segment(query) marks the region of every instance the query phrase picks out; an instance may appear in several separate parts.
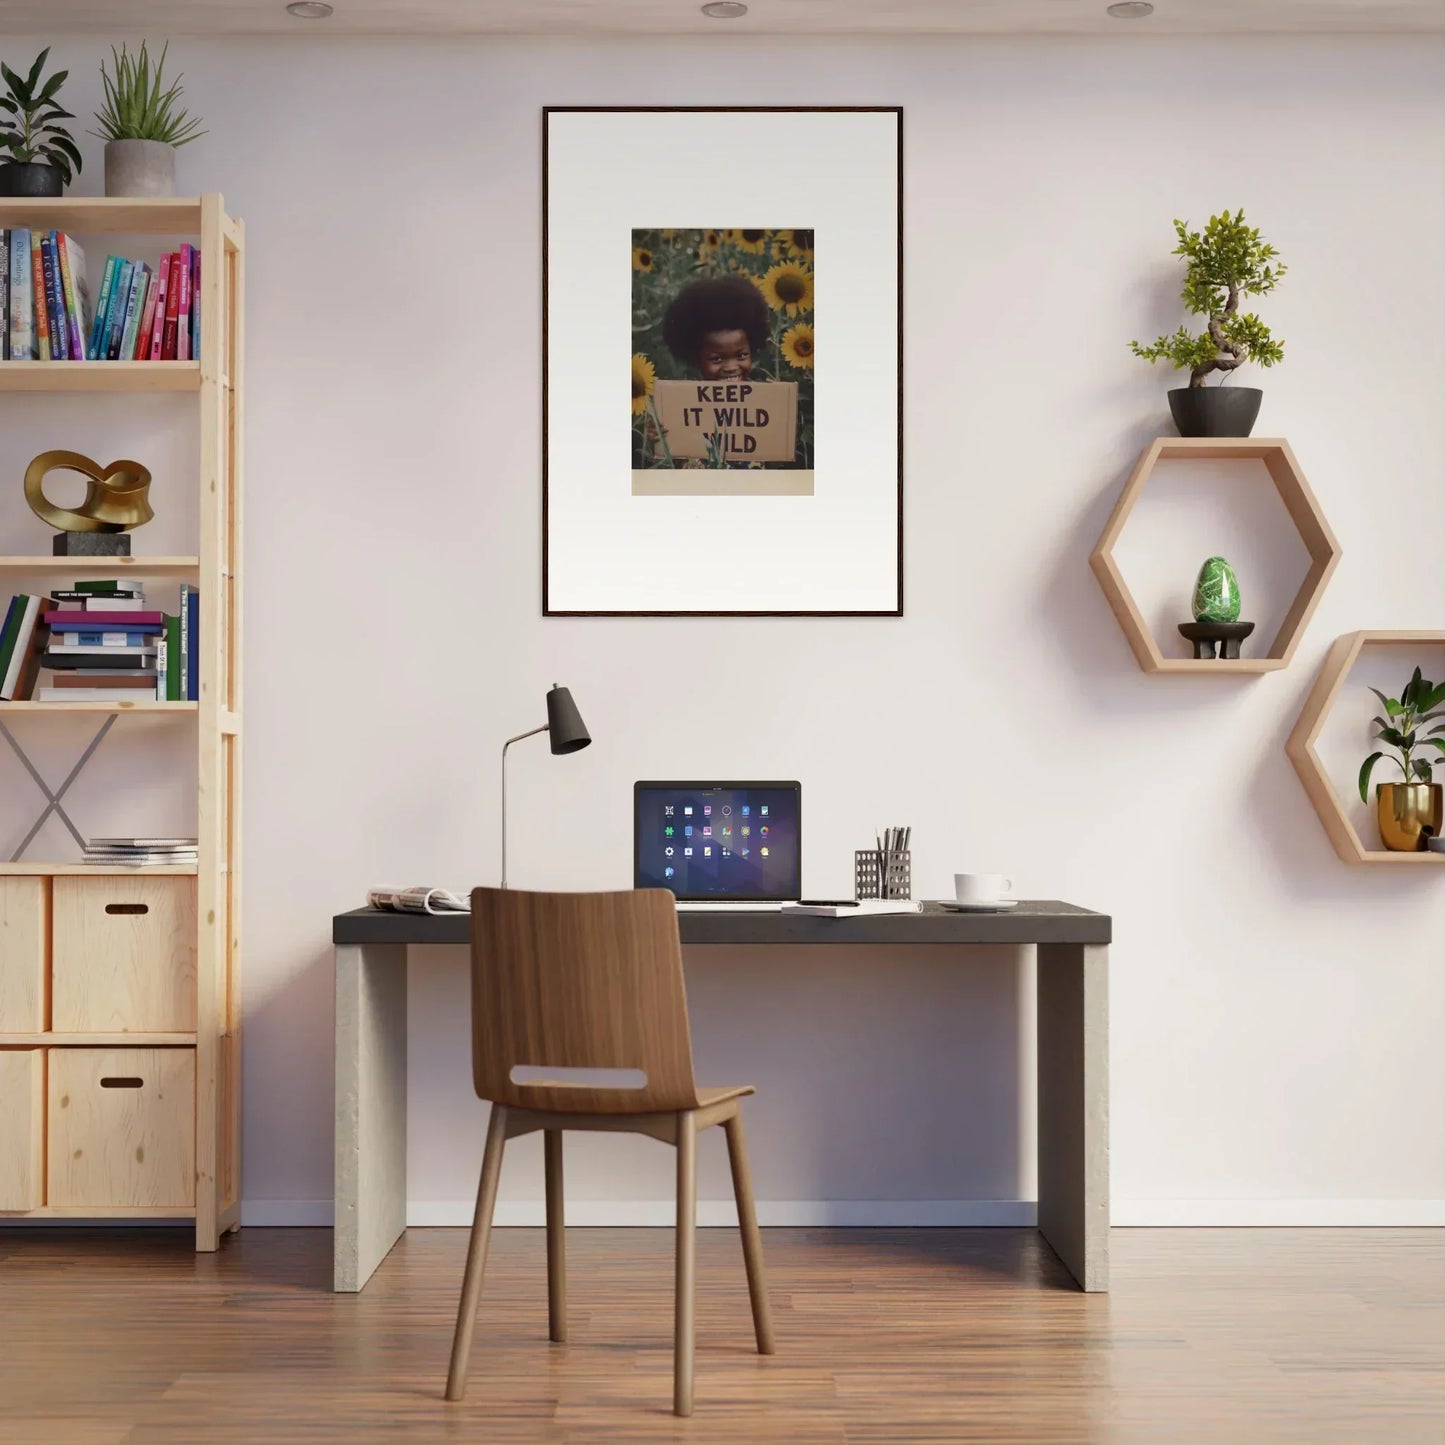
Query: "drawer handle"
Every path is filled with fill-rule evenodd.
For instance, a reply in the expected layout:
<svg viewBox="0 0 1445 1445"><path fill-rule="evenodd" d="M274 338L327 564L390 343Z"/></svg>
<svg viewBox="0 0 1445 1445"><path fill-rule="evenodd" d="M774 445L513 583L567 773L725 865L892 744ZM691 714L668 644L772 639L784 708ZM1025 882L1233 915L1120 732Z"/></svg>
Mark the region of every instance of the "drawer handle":
<svg viewBox="0 0 1445 1445"><path fill-rule="evenodd" d="M128 1076L105 1076L99 1080L101 1088L143 1088L143 1081L140 1077Z"/></svg>
<svg viewBox="0 0 1445 1445"><path fill-rule="evenodd" d="M149 905L137 903L112 903L105 905L105 912L111 915L143 915L149 913Z"/></svg>

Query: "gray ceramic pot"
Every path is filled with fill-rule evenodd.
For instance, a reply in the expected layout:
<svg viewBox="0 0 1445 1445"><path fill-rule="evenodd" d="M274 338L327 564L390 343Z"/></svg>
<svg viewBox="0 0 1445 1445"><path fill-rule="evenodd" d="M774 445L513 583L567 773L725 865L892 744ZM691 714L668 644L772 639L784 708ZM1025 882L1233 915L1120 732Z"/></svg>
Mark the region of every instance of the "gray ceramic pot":
<svg viewBox="0 0 1445 1445"><path fill-rule="evenodd" d="M1213 385L1194 388L1173 389L1167 393L1170 409L1180 435L1184 437L1246 437L1250 435L1262 402L1263 390L1229 385Z"/></svg>
<svg viewBox="0 0 1445 1445"><path fill-rule="evenodd" d="M109 140L104 149L106 197L169 197L175 194L175 148L164 142L134 139Z"/></svg>

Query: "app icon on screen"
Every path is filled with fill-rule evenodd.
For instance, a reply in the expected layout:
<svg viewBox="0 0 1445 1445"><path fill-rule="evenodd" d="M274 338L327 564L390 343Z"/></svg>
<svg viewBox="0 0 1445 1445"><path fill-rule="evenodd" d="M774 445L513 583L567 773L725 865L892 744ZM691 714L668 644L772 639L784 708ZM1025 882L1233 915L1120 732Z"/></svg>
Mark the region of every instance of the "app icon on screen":
<svg viewBox="0 0 1445 1445"><path fill-rule="evenodd" d="M749 856L749 848L745 846L740 849L740 856L745 857Z"/></svg>
<svg viewBox="0 0 1445 1445"><path fill-rule="evenodd" d="M691 847L684 847L683 854L684 852L684 856L688 857L692 856L693 850Z"/></svg>
<svg viewBox="0 0 1445 1445"><path fill-rule="evenodd" d="M760 816L769 816L769 806L765 804L759 807Z"/></svg>
<svg viewBox="0 0 1445 1445"><path fill-rule="evenodd" d="M761 837L767 837L769 833L768 825L762 825L759 831Z"/></svg>
<svg viewBox="0 0 1445 1445"><path fill-rule="evenodd" d="M704 816L710 816L712 811L712 806L709 804L703 806L703 812Z"/></svg>
<svg viewBox="0 0 1445 1445"><path fill-rule="evenodd" d="M704 846L703 851L704 857L710 857L712 852L711 846Z"/></svg>
<svg viewBox="0 0 1445 1445"><path fill-rule="evenodd" d="M685 805L683 811L685 816L691 816L693 812L693 808L692 805Z"/></svg>
<svg viewBox="0 0 1445 1445"><path fill-rule="evenodd" d="M703 836L707 837L711 836L712 830L710 825L704 825L702 829Z"/></svg>
<svg viewBox="0 0 1445 1445"><path fill-rule="evenodd" d="M743 825L740 830L742 836L747 838L750 834L750 827L747 825Z"/></svg>
<svg viewBox="0 0 1445 1445"><path fill-rule="evenodd" d="M672 866L667 866L664 871L664 877L671 878L675 876L675 870Z"/></svg>
<svg viewBox="0 0 1445 1445"><path fill-rule="evenodd" d="M670 857L674 856L675 850L673 846L669 845L664 850L666 856Z"/></svg>
<svg viewBox="0 0 1445 1445"><path fill-rule="evenodd" d="M664 812L665 816L670 817L674 815L674 805L665 805Z"/></svg>
<svg viewBox="0 0 1445 1445"><path fill-rule="evenodd" d="M689 824L684 826L684 836L690 837L693 833L693 825Z"/></svg>
<svg viewBox="0 0 1445 1445"><path fill-rule="evenodd" d="M760 848L760 852L761 856L766 857L769 855L769 851L766 845Z"/></svg>
<svg viewBox="0 0 1445 1445"><path fill-rule="evenodd" d="M731 805L722 805L721 811L724 816L727 816L731 814Z"/></svg>
<svg viewBox="0 0 1445 1445"><path fill-rule="evenodd" d="M674 836L675 830L672 825L668 825L664 830L665 836L670 837Z"/></svg>
<svg viewBox="0 0 1445 1445"><path fill-rule="evenodd" d="M750 806L745 804L741 808L741 814L745 817L749 816L750 812Z"/></svg>
<svg viewBox="0 0 1445 1445"><path fill-rule="evenodd" d="M726 858L731 856L730 850L726 848L723 848L721 854L722 857Z"/></svg>

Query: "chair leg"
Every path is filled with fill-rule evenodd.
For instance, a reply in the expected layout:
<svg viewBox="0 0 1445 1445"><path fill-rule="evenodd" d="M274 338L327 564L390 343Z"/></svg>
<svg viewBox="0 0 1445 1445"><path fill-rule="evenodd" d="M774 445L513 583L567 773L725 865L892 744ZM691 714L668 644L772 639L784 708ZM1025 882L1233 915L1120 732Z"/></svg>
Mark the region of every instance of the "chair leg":
<svg viewBox="0 0 1445 1445"><path fill-rule="evenodd" d="M742 1118L739 1112L724 1121L732 1177L758 1352L767 1356L776 1352L766 1288L760 1232L757 1223L751 1176L744 1138Z"/></svg>
<svg viewBox="0 0 1445 1445"><path fill-rule="evenodd" d="M555 1129L544 1130L549 1336L553 1342L565 1342L567 1338L563 1162L563 1131Z"/></svg>
<svg viewBox="0 0 1445 1445"><path fill-rule="evenodd" d="M680 1111L677 1116L677 1168L675 1301L674 1414L681 1417L691 1416L693 1408L695 1321L696 1197L696 1116L694 1111Z"/></svg>
<svg viewBox="0 0 1445 1445"><path fill-rule="evenodd" d="M507 1109L493 1103L480 1177L477 1201L471 1235L446 1388L446 1400L462 1400L465 1390L475 1324L506 1137Z"/></svg>

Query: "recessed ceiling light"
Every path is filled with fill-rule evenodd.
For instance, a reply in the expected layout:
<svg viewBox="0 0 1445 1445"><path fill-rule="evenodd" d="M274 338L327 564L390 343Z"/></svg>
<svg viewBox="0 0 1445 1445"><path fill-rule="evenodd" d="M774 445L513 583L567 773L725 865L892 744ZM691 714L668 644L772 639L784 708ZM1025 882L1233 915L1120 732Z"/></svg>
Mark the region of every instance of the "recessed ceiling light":
<svg viewBox="0 0 1445 1445"><path fill-rule="evenodd" d="M701 13L709 18L722 19L732 19L744 17L748 12L748 6L740 0L711 0L701 6Z"/></svg>
<svg viewBox="0 0 1445 1445"><path fill-rule="evenodd" d="M293 0L284 7L290 15L296 18L315 20L329 18L333 13L334 7L323 0Z"/></svg>
<svg viewBox="0 0 1445 1445"><path fill-rule="evenodd" d="M1107 12L1111 17L1121 19L1141 19L1153 14L1155 7L1149 0L1119 0L1119 3L1114 3L1107 6Z"/></svg>

